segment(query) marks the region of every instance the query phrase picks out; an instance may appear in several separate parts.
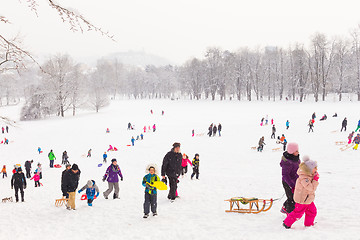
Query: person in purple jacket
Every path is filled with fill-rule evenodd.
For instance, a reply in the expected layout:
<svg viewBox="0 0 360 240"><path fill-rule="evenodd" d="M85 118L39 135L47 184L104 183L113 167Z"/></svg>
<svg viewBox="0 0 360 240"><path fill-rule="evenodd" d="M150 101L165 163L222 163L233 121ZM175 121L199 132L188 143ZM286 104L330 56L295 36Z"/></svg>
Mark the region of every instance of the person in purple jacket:
<svg viewBox="0 0 360 240"><path fill-rule="evenodd" d="M295 209L295 203L293 198L296 181L298 177L297 171L299 167L300 162L299 153L299 147L297 143L289 143L287 147L287 151L284 152L281 160L280 165L282 168L282 182L285 192L287 199L283 204L281 211L283 213L288 214Z"/></svg>
<svg viewBox="0 0 360 240"><path fill-rule="evenodd" d="M107 169L105 174L102 180L105 182L106 179L108 182L108 188L103 194L105 199L108 199L109 194L111 193L114 188L115 190L113 197L114 199L118 199L119 197L119 176L122 182L123 180L123 176L119 167L117 164L117 160L116 159L112 159L111 161L112 163Z"/></svg>

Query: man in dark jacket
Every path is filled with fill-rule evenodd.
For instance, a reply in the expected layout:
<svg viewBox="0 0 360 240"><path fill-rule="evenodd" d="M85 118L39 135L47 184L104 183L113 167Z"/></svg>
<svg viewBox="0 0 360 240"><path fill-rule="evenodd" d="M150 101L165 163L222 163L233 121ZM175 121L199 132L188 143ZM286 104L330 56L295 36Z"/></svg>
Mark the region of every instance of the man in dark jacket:
<svg viewBox="0 0 360 240"><path fill-rule="evenodd" d="M272 128L272 132L271 139L275 139L277 137L275 136L276 130L275 125L273 125Z"/></svg>
<svg viewBox="0 0 360 240"><path fill-rule="evenodd" d="M21 167L20 166L17 170L17 172L13 174L11 181L11 186L12 190L15 186L15 195L16 201L17 203L19 201L18 194L19 189L21 194L21 199L23 203L24 201L24 191L22 190L26 189L26 179L24 174L22 171Z"/></svg>
<svg viewBox="0 0 360 240"><path fill-rule="evenodd" d="M26 173L26 178L31 178L31 165L33 162L33 160L29 161L30 160L26 161L24 165L25 165Z"/></svg>
<svg viewBox="0 0 360 240"><path fill-rule="evenodd" d="M64 181L64 176L67 171L70 170L71 166L70 164L66 164L66 168L65 169L62 173L61 182L61 190L63 194L64 199L65 198L68 198L69 196L69 195L66 188Z"/></svg>
<svg viewBox="0 0 360 240"><path fill-rule="evenodd" d="M297 171L299 167L300 162L299 153L299 149L298 144L294 143L289 143L286 152L284 152L281 160L280 165L282 168L282 182L287 198L282 207L281 212L288 214L295 209L295 203L293 198L295 187L296 181L298 177Z"/></svg>
<svg viewBox="0 0 360 240"><path fill-rule="evenodd" d="M343 128L346 133L347 123L347 119L346 116L342 122L342 124L341 133L343 130Z"/></svg>
<svg viewBox="0 0 360 240"><path fill-rule="evenodd" d="M64 173L63 182L65 189L69 195L68 205L67 208L68 210L72 209L75 210L75 197L76 189L77 189L80 176L80 172L81 173L77 165L78 164L73 164L71 169L70 169Z"/></svg>
<svg viewBox="0 0 360 240"><path fill-rule="evenodd" d="M214 125L213 130L213 135L215 138L217 131L217 127L218 126Z"/></svg>
<svg viewBox="0 0 360 240"><path fill-rule="evenodd" d="M177 187L178 178L180 175L182 168L181 163L182 165L182 156L180 152L180 143L174 143L172 148L171 151L166 154L163 160L162 168L161 171L161 175L164 181L165 181L165 174L169 178L169 182L170 188L168 196L168 199L173 200L171 201L175 200Z"/></svg>
<svg viewBox="0 0 360 240"><path fill-rule="evenodd" d="M222 126L219 122L218 128L219 136L221 137Z"/></svg>

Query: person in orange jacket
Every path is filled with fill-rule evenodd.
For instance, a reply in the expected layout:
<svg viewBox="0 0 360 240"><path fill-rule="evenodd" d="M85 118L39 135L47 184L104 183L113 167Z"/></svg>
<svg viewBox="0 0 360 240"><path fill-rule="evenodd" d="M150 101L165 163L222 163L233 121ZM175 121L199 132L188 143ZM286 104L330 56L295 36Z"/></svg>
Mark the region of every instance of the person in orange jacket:
<svg viewBox="0 0 360 240"><path fill-rule="evenodd" d="M6 166L7 165L4 165L1 171L2 174L3 172L3 178L6 177L7 177Z"/></svg>

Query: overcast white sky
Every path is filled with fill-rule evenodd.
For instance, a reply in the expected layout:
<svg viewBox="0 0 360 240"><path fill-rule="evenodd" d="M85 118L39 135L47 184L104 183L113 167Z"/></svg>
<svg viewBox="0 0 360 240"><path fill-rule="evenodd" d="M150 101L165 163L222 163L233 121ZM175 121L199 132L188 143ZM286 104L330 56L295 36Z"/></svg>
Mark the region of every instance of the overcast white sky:
<svg viewBox="0 0 360 240"><path fill-rule="evenodd" d="M36 54L53 54L59 52L68 53L74 57L103 56L112 52L133 50L146 52L158 55L180 64L191 57L202 57L207 47L212 46L218 46L223 49L234 50L244 46L255 47L259 46L274 45L286 47L291 43L300 42L308 44L310 36L317 31L332 35L347 35L350 29L356 27L360 20L360 0L329 1L323 0L183 0L79 0L56 0L64 6L76 9L95 24L114 34L117 42L113 42L97 33L88 33L82 34L69 32L67 24L63 24L54 9L48 8L45 0L40 0L39 17L26 8L26 0L1 0L0 7L0 15L5 15L14 24L10 27L0 23L0 32L5 35L10 36L17 32L24 36L24 41L27 47Z"/></svg>

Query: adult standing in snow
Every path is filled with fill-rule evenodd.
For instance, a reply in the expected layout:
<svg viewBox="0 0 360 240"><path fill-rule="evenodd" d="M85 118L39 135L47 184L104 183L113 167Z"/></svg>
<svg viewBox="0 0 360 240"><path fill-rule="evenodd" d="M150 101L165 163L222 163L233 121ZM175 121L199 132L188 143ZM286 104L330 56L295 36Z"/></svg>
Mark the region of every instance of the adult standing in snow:
<svg viewBox="0 0 360 240"><path fill-rule="evenodd" d="M222 127L221 123L219 123L218 126L219 137L221 137L221 133Z"/></svg>
<svg viewBox="0 0 360 240"><path fill-rule="evenodd" d="M70 169L64 173L63 181L65 188L65 189L69 196L68 204L67 205L67 209L70 210L70 209L75 210L75 203L76 189L77 189L81 171L79 169L77 164L73 164L71 168L72 169Z"/></svg>
<svg viewBox="0 0 360 240"><path fill-rule="evenodd" d="M343 130L343 128L346 133L347 123L347 119L346 116L342 122L342 124L341 133Z"/></svg>
<svg viewBox="0 0 360 240"><path fill-rule="evenodd" d="M218 126L214 125L213 130L213 137L215 137L217 132L217 127Z"/></svg>
<svg viewBox="0 0 360 240"><path fill-rule="evenodd" d="M65 173L71 169L71 165L70 164L66 164L66 168L65 169L62 173L61 182L61 190L63 194L63 198L68 198L69 196L69 195L66 188L64 180L64 177Z"/></svg>
<svg viewBox="0 0 360 240"><path fill-rule="evenodd" d="M273 125L272 128L272 132L271 139L275 139L277 137L275 136L276 130L275 125Z"/></svg>
<svg viewBox="0 0 360 240"><path fill-rule="evenodd" d="M18 196L18 192L20 189L21 199L23 203L24 201L24 191L22 190L26 189L26 179L24 174L22 171L22 170L20 166L17 170L17 172L13 174L11 181L11 186L12 190L15 186L15 194L16 202L20 201L19 200Z"/></svg>
<svg viewBox="0 0 360 240"><path fill-rule="evenodd" d="M287 147L287 151L284 152L281 160L280 165L282 168L282 182L285 192L287 199L283 204L281 211L283 213L288 214L293 211L295 207L295 203L293 198L296 181L298 177L297 171L299 167L300 162L299 153L299 147L297 143L289 143Z"/></svg>
<svg viewBox="0 0 360 240"><path fill-rule="evenodd" d="M208 134L210 138L212 136L213 128L213 124L211 124L208 129L209 133L208 131Z"/></svg>
<svg viewBox="0 0 360 240"><path fill-rule="evenodd" d="M314 127L313 122L312 120L309 120L309 125L308 123L309 127L308 133L310 133L310 131L314 132L313 129L313 125Z"/></svg>
<svg viewBox="0 0 360 240"><path fill-rule="evenodd" d="M48 155L48 157L50 161L50 168L53 168L54 164L54 161L56 158L53 152L53 150L51 150Z"/></svg>
<svg viewBox="0 0 360 240"><path fill-rule="evenodd" d="M68 151L64 151L62 157L62 163L60 164L68 164L69 163L68 158L69 158L67 152Z"/></svg>
<svg viewBox="0 0 360 240"><path fill-rule="evenodd" d="M29 160L25 162L24 167L25 165L26 174L26 178L31 178L31 165L33 162L33 160L29 161Z"/></svg>
<svg viewBox="0 0 360 240"><path fill-rule="evenodd" d="M118 199L119 197L119 176L122 182L123 180L123 176L115 158L111 160L112 162L112 164L108 167L104 176L102 180L103 180L104 183L106 179L108 182L108 188L103 194L105 199L108 199L109 194L115 189L113 197L113 199Z"/></svg>
<svg viewBox="0 0 360 240"><path fill-rule="evenodd" d="M8 133L9 128L10 127L6 126L6 133Z"/></svg>
<svg viewBox="0 0 360 240"><path fill-rule="evenodd" d="M180 176L182 168L182 156L180 152L180 143L176 142L175 142L172 149L165 156L163 160L161 172L162 179L166 182L165 174L169 179L169 182L170 188L168 196L168 199L174 201L176 197L177 185L179 175Z"/></svg>

